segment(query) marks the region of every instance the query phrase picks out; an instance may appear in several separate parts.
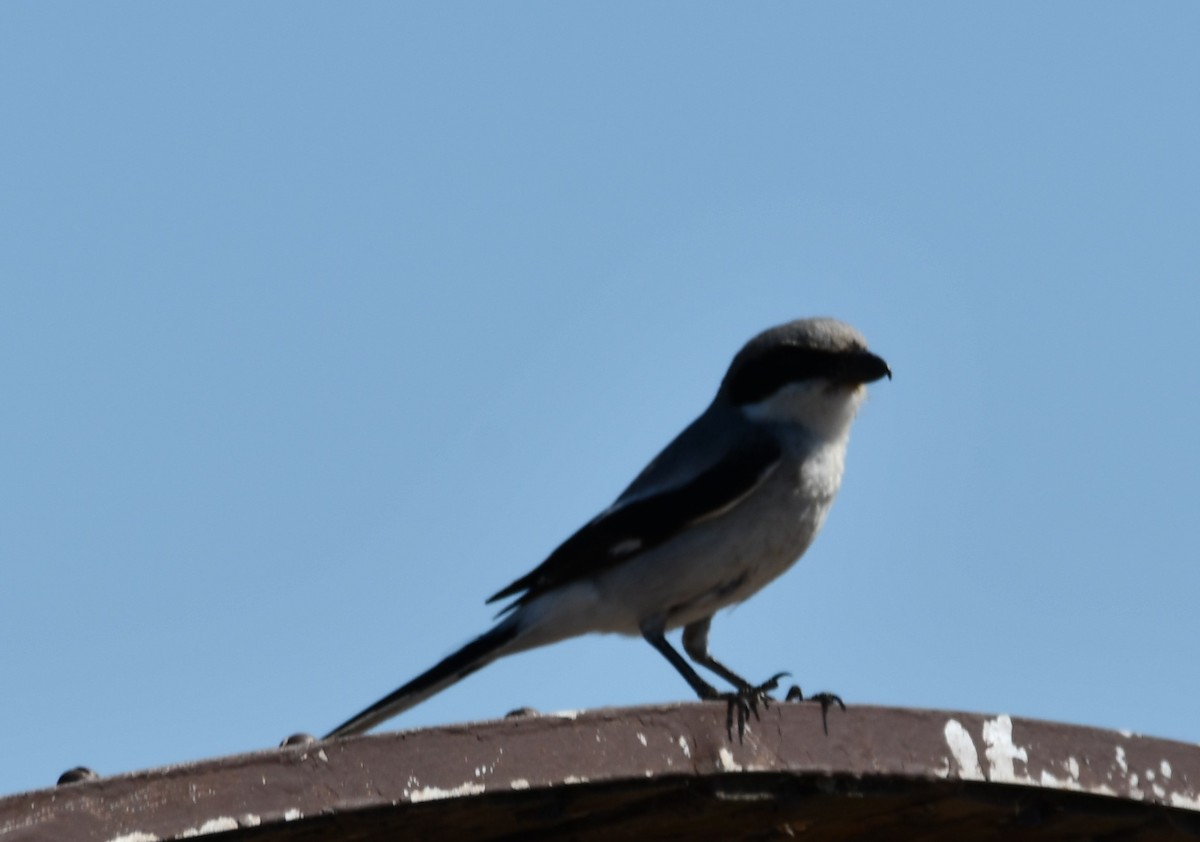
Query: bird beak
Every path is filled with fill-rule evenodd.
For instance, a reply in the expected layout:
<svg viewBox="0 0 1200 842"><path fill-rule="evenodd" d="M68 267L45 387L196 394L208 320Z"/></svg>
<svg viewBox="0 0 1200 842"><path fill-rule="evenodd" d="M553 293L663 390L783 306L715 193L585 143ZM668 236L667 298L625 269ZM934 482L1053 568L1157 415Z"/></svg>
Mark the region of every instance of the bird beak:
<svg viewBox="0 0 1200 842"><path fill-rule="evenodd" d="M857 385L874 382L885 377L892 379L892 373L887 363L880 357L867 351L861 351L846 357L844 367L838 379L844 382Z"/></svg>

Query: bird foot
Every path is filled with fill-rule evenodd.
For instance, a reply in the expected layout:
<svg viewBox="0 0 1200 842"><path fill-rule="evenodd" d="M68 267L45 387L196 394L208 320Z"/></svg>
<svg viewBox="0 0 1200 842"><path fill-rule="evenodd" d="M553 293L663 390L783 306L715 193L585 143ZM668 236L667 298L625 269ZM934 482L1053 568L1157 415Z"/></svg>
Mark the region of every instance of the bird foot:
<svg viewBox="0 0 1200 842"><path fill-rule="evenodd" d="M727 713L726 724L730 739L733 739L733 726L736 717L739 742L743 741L747 721L752 714L755 719L760 719L759 704L764 708L769 708L772 699L769 693L778 688L779 680L789 674L784 671L773 676L765 682L756 686L747 685L734 692L718 694L718 698L727 702Z"/></svg>
<svg viewBox="0 0 1200 842"><path fill-rule="evenodd" d="M842 711L846 712L846 706L841 698L836 694L828 692L819 692L805 698L799 686L794 684L789 690L786 696L786 701L803 701L816 702L821 705L822 719L824 733L828 736L827 714L830 707L834 704L838 705Z"/></svg>

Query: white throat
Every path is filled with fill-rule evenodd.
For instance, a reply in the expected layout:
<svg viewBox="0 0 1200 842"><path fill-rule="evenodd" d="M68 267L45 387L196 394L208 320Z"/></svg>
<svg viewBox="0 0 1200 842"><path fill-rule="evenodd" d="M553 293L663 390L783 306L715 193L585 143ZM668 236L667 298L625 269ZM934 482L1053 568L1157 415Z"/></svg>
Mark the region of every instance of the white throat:
<svg viewBox="0 0 1200 842"><path fill-rule="evenodd" d="M805 428L808 432L825 441L845 441L858 408L866 394L865 386L835 384L822 380L788 384L763 400L742 407L747 417L756 422L771 424L795 425Z"/></svg>

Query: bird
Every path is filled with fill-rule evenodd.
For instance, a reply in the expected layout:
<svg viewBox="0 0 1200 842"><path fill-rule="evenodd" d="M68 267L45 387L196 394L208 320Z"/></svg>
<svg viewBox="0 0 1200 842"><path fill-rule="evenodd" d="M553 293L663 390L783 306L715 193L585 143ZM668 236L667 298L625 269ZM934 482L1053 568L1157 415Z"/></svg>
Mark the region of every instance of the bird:
<svg viewBox="0 0 1200 842"><path fill-rule="evenodd" d="M588 633L615 633L642 637L671 663L701 700L726 700L729 727L736 709L740 734L748 713L768 701L784 672L756 686L710 655L708 637L715 612L743 601L785 572L804 554L822 526L841 484L851 423L866 395L866 385L893 375L886 361L870 351L860 331L833 318L804 318L777 325L754 336L736 353L710 405L648 464L614 502L559 545L540 565L494 594L487 603L508 599L493 627L327 734L326 739L358 735L418 704L501 657ZM666 633L682 627L682 648L692 660L735 688L723 693L707 681L667 640ZM823 711L836 696L820 693Z"/></svg>

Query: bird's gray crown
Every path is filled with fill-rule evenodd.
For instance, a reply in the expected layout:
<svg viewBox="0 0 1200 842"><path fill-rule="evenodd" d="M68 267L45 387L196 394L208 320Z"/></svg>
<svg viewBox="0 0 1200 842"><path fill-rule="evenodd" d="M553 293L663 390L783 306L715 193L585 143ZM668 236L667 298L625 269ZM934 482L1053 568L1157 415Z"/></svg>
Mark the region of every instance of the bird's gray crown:
<svg viewBox="0 0 1200 842"><path fill-rule="evenodd" d="M872 382L891 373L882 359L868 351L865 338L852 326L831 318L811 318L792 321L769 329L752 338L735 357L722 383L719 394L736 405L754 403L768 397L787 384L807 380L821 379L851 384Z"/></svg>

